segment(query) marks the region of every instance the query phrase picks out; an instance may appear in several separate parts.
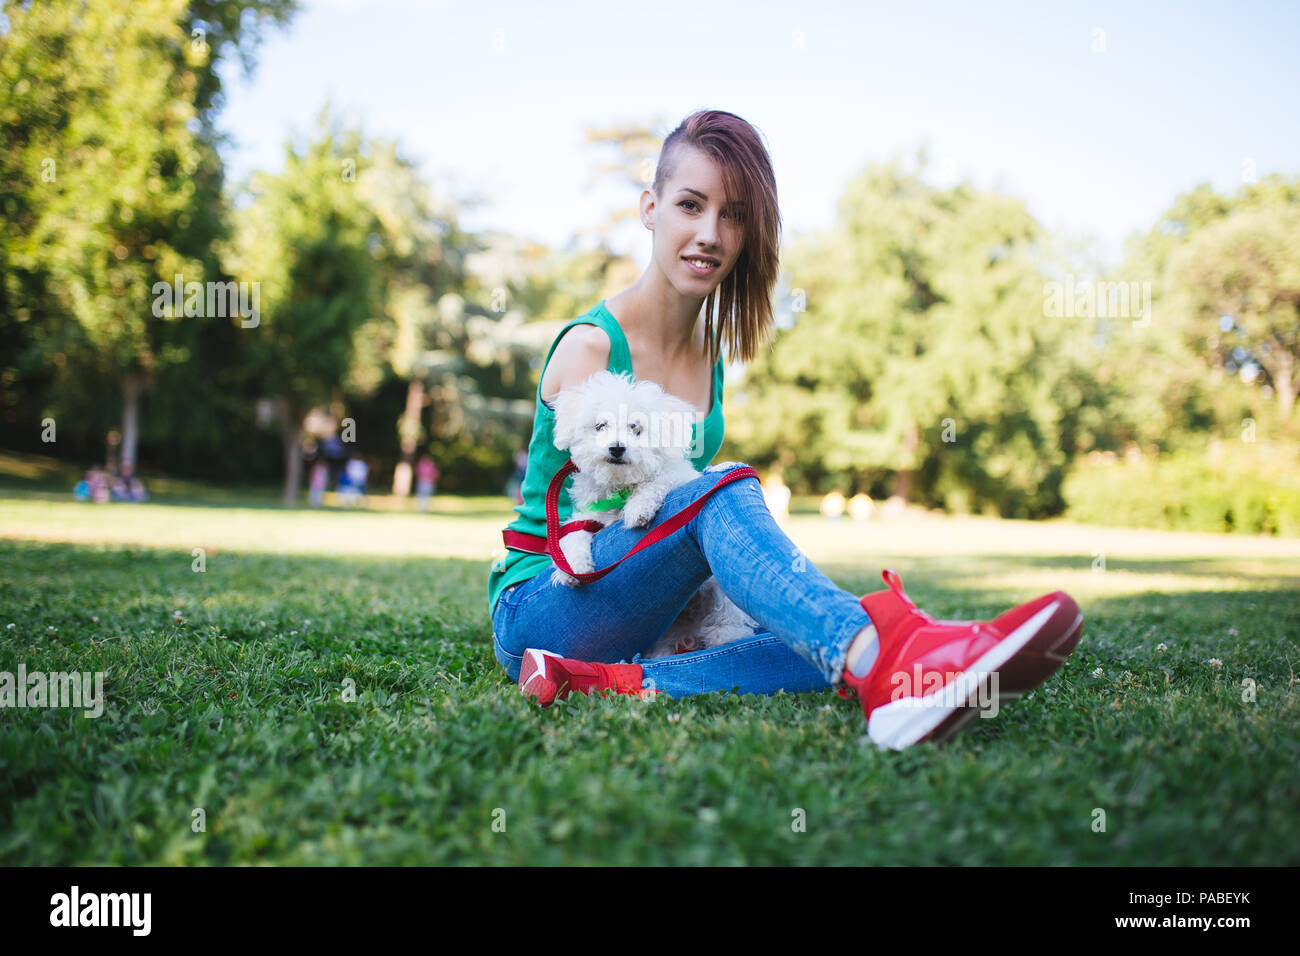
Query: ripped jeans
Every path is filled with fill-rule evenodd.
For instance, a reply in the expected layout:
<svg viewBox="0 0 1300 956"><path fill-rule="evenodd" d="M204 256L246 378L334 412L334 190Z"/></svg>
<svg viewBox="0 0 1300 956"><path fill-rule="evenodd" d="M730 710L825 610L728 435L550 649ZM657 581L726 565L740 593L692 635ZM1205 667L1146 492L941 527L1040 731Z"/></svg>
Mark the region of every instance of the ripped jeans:
<svg viewBox="0 0 1300 956"><path fill-rule="evenodd" d="M571 659L642 665L644 686L675 697L718 691L763 694L827 689L840 681L849 644L871 621L856 596L836 585L804 557L771 516L758 479L749 477L730 482L712 494L692 520L665 539L637 553L602 578L574 587L552 585L551 568L502 592L492 618L494 653L512 680L518 680L523 652L529 648L544 649ZM648 660L639 655L654 645L710 574L739 607L762 625L751 636L719 647ZM700 497L737 463L726 463L671 491L648 528L627 528L619 521L594 534L591 558L602 569L625 555L646 533Z"/></svg>

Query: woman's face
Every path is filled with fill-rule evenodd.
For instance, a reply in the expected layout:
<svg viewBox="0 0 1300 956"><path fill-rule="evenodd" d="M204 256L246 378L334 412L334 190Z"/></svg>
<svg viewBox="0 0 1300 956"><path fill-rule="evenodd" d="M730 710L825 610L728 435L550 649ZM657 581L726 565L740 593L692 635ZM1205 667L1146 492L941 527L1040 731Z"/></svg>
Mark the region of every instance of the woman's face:
<svg viewBox="0 0 1300 956"><path fill-rule="evenodd" d="M743 241L740 203L734 199L726 203L720 169L710 158L694 148L685 147L679 157L678 168L655 203L653 223L655 259L660 268L676 288L685 295L704 297L710 294L731 271L739 257ZM698 269L699 259L708 263L704 269Z"/></svg>

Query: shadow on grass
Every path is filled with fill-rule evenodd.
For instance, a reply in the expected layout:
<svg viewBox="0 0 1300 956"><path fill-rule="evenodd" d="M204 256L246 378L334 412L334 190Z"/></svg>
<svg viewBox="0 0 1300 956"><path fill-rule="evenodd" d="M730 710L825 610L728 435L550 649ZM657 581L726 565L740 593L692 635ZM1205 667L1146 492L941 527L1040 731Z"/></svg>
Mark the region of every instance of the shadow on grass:
<svg viewBox="0 0 1300 956"><path fill-rule="evenodd" d="M38 587L54 599L84 589L111 594L110 578L131 594L135 607L154 606L167 612L188 594L211 615L256 606L262 615L272 614L277 601L295 609L338 604L361 618L370 610L387 616L420 615L435 607L456 612L452 616L490 641L491 626L486 607L489 561L418 555L282 555L223 548L208 558L204 573L194 573L192 553L188 550L129 545L86 545L0 538L0 565L7 568L0 598ZM1062 590L1074 589L1089 618L1148 617L1154 609L1171 608L1193 628L1197 622L1249 615L1269 615L1269 624L1295 640L1300 638L1300 562L1293 559L1249 560L1182 558L1151 560L1109 559L1106 572L1090 574L1088 561L1077 556L1003 555L946 557L876 556L869 571L863 565L821 564L820 569L856 596L884 588L874 569L888 567L898 570L913 601L936 617L973 619L990 616L1043 590L1041 572L1062 571ZM1177 587L1178 578L1222 578L1224 589ZM1126 575L1153 576L1151 586L1134 589ZM95 570L103 571L106 580L91 584ZM1016 581L1026 575L1033 583Z"/></svg>

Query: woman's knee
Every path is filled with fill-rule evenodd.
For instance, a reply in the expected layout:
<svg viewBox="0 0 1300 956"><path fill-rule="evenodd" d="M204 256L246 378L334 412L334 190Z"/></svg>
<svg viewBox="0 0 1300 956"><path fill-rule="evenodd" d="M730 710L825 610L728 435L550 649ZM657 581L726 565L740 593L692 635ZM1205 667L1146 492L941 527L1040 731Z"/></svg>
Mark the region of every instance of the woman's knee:
<svg viewBox="0 0 1300 956"><path fill-rule="evenodd" d="M710 466L692 480L691 485L706 490L713 487L724 477L737 471L752 467L742 462L722 462L717 464ZM718 489L719 492L725 489L732 489L749 484L750 477L730 480ZM753 478L755 488L760 487L757 483L757 478Z"/></svg>
<svg viewBox="0 0 1300 956"><path fill-rule="evenodd" d="M716 499L721 495L735 495L737 486L751 484L747 479L739 479L728 482L714 490L719 480L727 473L747 466L742 463L732 462L725 462L713 466L670 491L665 497L656 517L656 522L664 520L705 498ZM752 490L762 490L755 480Z"/></svg>
<svg viewBox="0 0 1300 956"><path fill-rule="evenodd" d="M730 498L752 496L757 492L761 499L761 485L756 477L749 476L729 481L712 491L720 479L736 471L751 467L742 462L724 462L709 467L691 482L691 486L698 489L698 493L692 495L693 500L708 494L713 498L724 496Z"/></svg>

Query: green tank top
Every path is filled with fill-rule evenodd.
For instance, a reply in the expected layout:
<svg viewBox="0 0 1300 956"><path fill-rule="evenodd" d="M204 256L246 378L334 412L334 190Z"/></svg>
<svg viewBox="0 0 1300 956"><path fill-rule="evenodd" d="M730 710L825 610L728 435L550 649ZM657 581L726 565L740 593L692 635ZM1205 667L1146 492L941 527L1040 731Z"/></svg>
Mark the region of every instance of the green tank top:
<svg viewBox="0 0 1300 956"><path fill-rule="evenodd" d="M515 507L516 517L507 525L510 529L544 537L546 533L545 500L550 481L569 458L569 453L556 448L553 441L554 410L542 400L539 377L534 424L521 491L523 503ZM703 421L692 425L693 447L699 451L689 459L697 471L703 471L718 452L723 441L724 425L722 409L724 367L720 357L714 367L712 406ZM609 371L633 376L629 345L619 324L602 299L595 307L564 326L553 341L542 368L542 376L558 342L569 329L578 324L592 324L604 329L610 340ZM507 549L506 555L492 565L488 580L489 614L494 613L501 591L554 567L550 557ZM558 513L562 524L570 520L573 509L568 490L571 479L567 479L559 494Z"/></svg>

